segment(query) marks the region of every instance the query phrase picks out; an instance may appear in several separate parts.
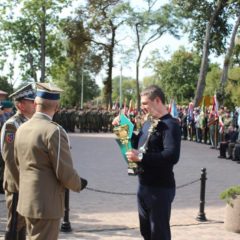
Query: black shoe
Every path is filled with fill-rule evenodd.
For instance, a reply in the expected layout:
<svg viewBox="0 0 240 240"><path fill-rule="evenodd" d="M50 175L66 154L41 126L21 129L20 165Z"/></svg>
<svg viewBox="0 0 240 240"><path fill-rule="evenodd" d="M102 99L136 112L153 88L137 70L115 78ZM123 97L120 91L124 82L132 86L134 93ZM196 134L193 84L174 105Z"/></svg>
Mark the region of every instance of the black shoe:
<svg viewBox="0 0 240 240"><path fill-rule="evenodd" d="M222 155L218 156L218 158L226 158L226 156L220 156Z"/></svg>
<svg viewBox="0 0 240 240"><path fill-rule="evenodd" d="M81 189L82 191L85 187L86 189L86 187L88 183L89 182L85 179L83 178L79 178L81 179Z"/></svg>

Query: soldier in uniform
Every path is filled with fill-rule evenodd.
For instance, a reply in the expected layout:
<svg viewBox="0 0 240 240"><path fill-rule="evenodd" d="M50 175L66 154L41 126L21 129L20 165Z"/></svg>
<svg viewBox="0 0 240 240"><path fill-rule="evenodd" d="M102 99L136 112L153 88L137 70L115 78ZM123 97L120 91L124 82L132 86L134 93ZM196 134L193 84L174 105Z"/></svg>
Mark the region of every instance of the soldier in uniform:
<svg viewBox="0 0 240 240"><path fill-rule="evenodd" d="M17 210L21 215L25 217L28 235L31 240L57 240L59 231L60 220L64 213L64 198L65 188L78 192L87 186L87 181L79 177L77 171L73 168L73 164L67 134L63 128L52 120L53 115L58 109L61 89L49 83L37 83L37 91L35 100L36 112L30 120L19 127L16 136L14 149L15 153L15 160L19 168L19 181L16 176L15 180L19 189L19 200Z"/></svg>
<svg viewBox="0 0 240 240"><path fill-rule="evenodd" d="M25 221L23 217L17 214L16 210L18 194L18 189L14 181L14 176L18 176L18 170L16 165L14 161L14 144L15 136L16 132L20 125L21 125L34 115L35 109L34 103L35 93L30 83L14 93L9 97L13 97L17 110L16 114L6 121L2 128L1 135L1 151L3 159L5 163L4 175L3 188L5 192L6 203L8 211L7 229L5 235L5 240L21 240L26 239L26 234Z"/></svg>

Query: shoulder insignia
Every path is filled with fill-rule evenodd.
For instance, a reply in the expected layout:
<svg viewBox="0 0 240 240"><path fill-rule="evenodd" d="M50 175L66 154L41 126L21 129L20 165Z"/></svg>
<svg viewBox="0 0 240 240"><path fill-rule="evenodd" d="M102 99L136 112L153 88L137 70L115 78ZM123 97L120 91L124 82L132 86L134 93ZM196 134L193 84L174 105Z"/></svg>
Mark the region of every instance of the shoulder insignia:
<svg viewBox="0 0 240 240"><path fill-rule="evenodd" d="M12 143L14 141L15 133L11 132L6 132L5 137L5 141L8 143Z"/></svg>

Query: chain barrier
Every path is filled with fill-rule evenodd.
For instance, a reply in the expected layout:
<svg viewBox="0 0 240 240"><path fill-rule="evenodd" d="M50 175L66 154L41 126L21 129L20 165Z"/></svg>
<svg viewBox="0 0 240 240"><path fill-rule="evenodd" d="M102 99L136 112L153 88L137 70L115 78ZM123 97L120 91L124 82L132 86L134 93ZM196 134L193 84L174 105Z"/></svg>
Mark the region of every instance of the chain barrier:
<svg viewBox="0 0 240 240"><path fill-rule="evenodd" d="M86 187L87 190L95 192L107 194L118 195L126 195L124 196L136 195L136 193L117 192L109 191L102 190L88 187ZM176 189L178 189L186 187L200 181L200 179L195 179L197 180L194 180L190 182L176 187Z"/></svg>
<svg viewBox="0 0 240 240"><path fill-rule="evenodd" d="M102 193L106 194L119 195L126 195L124 196L136 195L136 193L119 192L107 191L93 188L87 187L85 188L88 190L94 192ZM176 187L176 189L178 189L186 187L200 181L200 179L195 179L197 180L194 180L188 183L184 184L181 185ZM5 202L5 200L0 200L0 204L1 203Z"/></svg>

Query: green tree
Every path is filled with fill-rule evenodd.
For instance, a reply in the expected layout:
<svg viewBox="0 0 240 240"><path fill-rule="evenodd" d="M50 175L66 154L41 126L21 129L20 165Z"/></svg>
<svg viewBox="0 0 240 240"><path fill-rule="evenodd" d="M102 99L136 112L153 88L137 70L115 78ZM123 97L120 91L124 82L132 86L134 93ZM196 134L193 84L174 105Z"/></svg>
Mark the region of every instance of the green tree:
<svg viewBox="0 0 240 240"><path fill-rule="evenodd" d="M114 57L116 50L116 46L118 42L117 37L117 32L119 28L124 22L126 18L126 14L128 10L128 3L122 0L102 0L98 1L88 0L85 8L81 7L81 8L78 12L78 16L82 18L84 23L90 34L89 37L83 38L83 41L89 41L93 43L98 46L97 51L102 54L102 58L106 68L107 76L104 82L104 93L106 105L112 107L112 69L114 65Z"/></svg>
<svg viewBox="0 0 240 240"><path fill-rule="evenodd" d="M236 106L240 106L240 97L239 99L240 93L240 68L238 67L236 67L229 70L228 79L227 85L225 89L226 89L226 93L224 101L224 105L226 105L232 108L232 109Z"/></svg>
<svg viewBox="0 0 240 240"><path fill-rule="evenodd" d="M220 85L220 83L219 81L222 71L219 66L218 64L210 64L209 70L206 77L206 86L204 91L204 95L207 96L213 96L216 92Z"/></svg>
<svg viewBox="0 0 240 240"><path fill-rule="evenodd" d="M131 100L136 103L137 97L136 99L137 94L136 87L135 88L136 83L135 79L128 77L124 77L123 75L122 80L122 96L123 102L126 101L127 101L128 104L130 101ZM115 76L117 77L113 78L113 101L115 102L119 102L120 90L119 84L120 80L120 76Z"/></svg>
<svg viewBox="0 0 240 240"><path fill-rule="evenodd" d="M224 61L223 64L223 69L220 81L221 83L221 90L223 91L224 86L226 85L228 73L228 69L229 69L233 54L235 45L237 32L240 24L240 4L235 4L236 6L237 7L233 10L236 11L236 17L235 24L233 28L230 41L229 46L225 55Z"/></svg>
<svg viewBox="0 0 240 240"><path fill-rule="evenodd" d="M64 36L66 49L66 56L62 56L52 67L51 72L53 80L65 89L62 102L66 105L75 105L83 107L83 103L93 99L99 95L99 88L96 84L94 78L101 68L102 64L102 58L94 51L95 49L90 46L90 42L82 41L83 37L89 37L89 32L84 29L82 19L75 19L69 18L65 20L62 20L61 25Z"/></svg>
<svg viewBox="0 0 240 240"><path fill-rule="evenodd" d="M173 54L170 60L162 60L156 59L154 65L155 63L154 69L155 75L158 80L158 84L163 88L167 96L170 100L173 96L178 103L182 103L194 97L194 91L196 86L198 74L200 63L200 58L198 54L194 52L188 52L182 47Z"/></svg>
<svg viewBox="0 0 240 240"><path fill-rule="evenodd" d="M35 81L38 81L37 77L37 73L40 72L40 81L44 82L46 76L49 76L48 70L53 61L60 56L61 56L63 47L62 42L59 40L57 32L58 32L59 16L62 9L68 4L69 0L24 0L16 1L2 0L0 11L2 15L1 28L4 32L3 40L11 50L20 56L21 62L20 66L23 72L22 80L29 80L29 78ZM18 14L16 14L16 9L18 10Z"/></svg>
<svg viewBox="0 0 240 240"><path fill-rule="evenodd" d="M227 0L214 0L210 1L204 0L192 0L188 1L184 0L173 0L173 2L178 8L180 15L181 16L191 20L187 24L188 27L186 28L190 33L190 40L194 42L195 46L199 52L202 47L202 58L197 87L194 99L194 105L198 105L199 102L202 97L204 90L206 82L205 82L209 64L209 56L210 52L214 52L218 55L222 54L225 50L225 44L227 35L228 36L231 25L228 21L232 16L231 11L234 7L232 4L237 1L232 1L231 3Z"/></svg>
<svg viewBox="0 0 240 240"><path fill-rule="evenodd" d="M13 92L13 86L8 83L7 78L7 77L0 76L0 90L7 92L9 95Z"/></svg>
<svg viewBox="0 0 240 240"><path fill-rule="evenodd" d="M146 9L141 9L140 11L133 9L128 21L129 25L133 30L135 34L135 48L137 52L136 61L136 81L137 97L137 101L138 109L140 109L140 98L139 77L139 70L141 57L143 52L147 45L148 45L159 39L162 36L167 33L176 37L178 37L178 28L180 23L174 14L172 6L170 4L166 4L160 7L156 7L156 5L160 1L152 0L143 1L146 3Z"/></svg>

